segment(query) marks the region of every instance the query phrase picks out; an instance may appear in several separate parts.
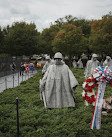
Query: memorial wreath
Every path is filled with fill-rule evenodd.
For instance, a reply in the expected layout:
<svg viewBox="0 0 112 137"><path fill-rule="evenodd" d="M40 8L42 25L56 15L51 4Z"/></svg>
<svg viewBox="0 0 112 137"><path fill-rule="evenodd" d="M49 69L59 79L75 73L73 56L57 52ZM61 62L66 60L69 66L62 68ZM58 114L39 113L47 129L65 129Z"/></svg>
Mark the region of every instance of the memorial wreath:
<svg viewBox="0 0 112 137"><path fill-rule="evenodd" d="M99 67L95 69L93 74L88 78L85 81L82 86L83 86L83 89L82 96L85 101L85 105L87 105L92 104L94 107L93 117L92 118L91 125L90 129L94 129L96 123L96 128L99 129L100 129L101 123L101 112L102 108L103 100L106 84L106 83L110 83L112 86L112 70L109 69L108 66L107 66L103 68L100 65ZM97 93L95 96L95 87L97 89Z"/></svg>

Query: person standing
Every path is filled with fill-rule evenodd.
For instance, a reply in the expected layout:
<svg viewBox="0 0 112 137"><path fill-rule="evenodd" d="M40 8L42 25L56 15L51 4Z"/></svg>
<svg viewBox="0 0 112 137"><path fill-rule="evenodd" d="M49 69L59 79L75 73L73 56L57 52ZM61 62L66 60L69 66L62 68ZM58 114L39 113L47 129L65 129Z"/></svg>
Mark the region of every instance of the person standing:
<svg viewBox="0 0 112 137"><path fill-rule="evenodd" d="M38 70L41 69L41 63L39 62L37 62L37 68Z"/></svg>
<svg viewBox="0 0 112 137"><path fill-rule="evenodd" d="M10 66L12 72L14 75L14 73L16 69L16 65L14 61Z"/></svg>
<svg viewBox="0 0 112 137"><path fill-rule="evenodd" d="M25 67L25 71L28 75L29 71L29 64L26 63Z"/></svg>
<svg viewBox="0 0 112 137"><path fill-rule="evenodd" d="M42 80L41 79L41 84L40 86L41 92L44 92L44 100L47 108L58 108L71 107L75 107L75 103L73 91L77 86L78 84L78 82L72 72L69 68L62 60L62 54L59 52L57 52L54 56L54 64L50 65L45 74Z"/></svg>
<svg viewBox="0 0 112 137"><path fill-rule="evenodd" d="M29 66L29 70L28 71L30 70L31 73L35 72L34 71L34 66L33 62L30 62ZM28 67L28 66L27 65L27 67Z"/></svg>
<svg viewBox="0 0 112 137"><path fill-rule="evenodd" d="M94 71L99 65L99 61L97 59L98 55L97 57L97 54L93 54L91 60L87 61L86 66L85 73L85 77L87 77L91 76L91 73L92 75Z"/></svg>
<svg viewBox="0 0 112 137"><path fill-rule="evenodd" d="M23 63L21 61L20 68L20 76L23 75L24 71L25 71L25 67Z"/></svg>

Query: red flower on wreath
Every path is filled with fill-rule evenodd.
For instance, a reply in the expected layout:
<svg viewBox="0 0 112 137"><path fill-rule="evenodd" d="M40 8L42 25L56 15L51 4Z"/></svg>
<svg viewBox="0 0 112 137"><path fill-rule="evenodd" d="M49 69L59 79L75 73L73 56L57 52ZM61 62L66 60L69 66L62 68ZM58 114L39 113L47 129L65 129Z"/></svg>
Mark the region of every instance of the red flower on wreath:
<svg viewBox="0 0 112 137"><path fill-rule="evenodd" d="M85 80L86 84L85 85L84 92L85 90L85 95L83 96L83 100L84 98L89 104L93 104L91 103L95 102L95 95L93 95L94 93L91 92L93 92L93 89L98 86L98 84L95 78L92 76L92 77ZM88 92L89 93L92 93L91 97L90 95L89 97L88 94ZM92 82L92 83L91 84L91 82ZM89 86L89 84L90 84L90 85Z"/></svg>
<svg viewBox="0 0 112 137"><path fill-rule="evenodd" d="M85 96L87 96L87 93L85 93Z"/></svg>
<svg viewBox="0 0 112 137"><path fill-rule="evenodd" d="M86 92L89 90L85 89L83 90Z"/></svg>
<svg viewBox="0 0 112 137"><path fill-rule="evenodd" d="M87 90L92 90L92 86L89 86L87 83L86 86Z"/></svg>
<svg viewBox="0 0 112 137"><path fill-rule="evenodd" d="M92 97L88 97L87 95L86 100L89 104L92 104L95 100L94 95L90 96Z"/></svg>
<svg viewBox="0 0 112 137"><path fill-rule="evenodd" d="M93 100L92 101L90 96L89 98L87 95L86 100L89 104L92 104Z"/></svg>
<svg viewBox="0 0 112 137"><path fill-rule="evenodd" d="M91 98L87 96L86 99L86 101L89 101L90 99Z"/></svg>
<svg viewBox="0 0 112 137"><path fill-rule="evenodd" d="M89 102L87 103L92 104L93 101L91 99L87 101Z"/></svg>
<svg viewBox="0 0 112 137"><path fill-rule="evenodd" d="M92 78L92 82L96 82L96 79L94 78Z"/></svg>
<svg viewBox="0 0 112 137"><path fill-rule="evenodd" d="M92 102L96 101L95 100L95 98L93 94L91 97Z"/></svg>
<svg viewBox="0 0 112 137"><path fill-rule="evenodd" d="M91 79L86 79L85 82L91 82Z"/></svg>
<svg viewBox="0 0 112 137"><path fill-rule="evenodd" d="M93 88L99 85L97 84L93 84L92 87Z"/></svg>
<svg viewBox="0 0 112 137"><path fill-rule="evenodd" d="M91 94L92 91L92 89L87 92L90 92Z"/></svg>

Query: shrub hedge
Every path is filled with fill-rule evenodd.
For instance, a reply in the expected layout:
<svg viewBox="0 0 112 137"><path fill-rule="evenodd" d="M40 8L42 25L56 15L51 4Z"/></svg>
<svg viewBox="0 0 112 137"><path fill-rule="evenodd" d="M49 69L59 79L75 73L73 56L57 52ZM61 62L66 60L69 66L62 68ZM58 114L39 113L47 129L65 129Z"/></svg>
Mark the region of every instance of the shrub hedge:
<svg viewBox="0 0 112 137"><path fill-rule="evenodd" d="M76 103L76 107L74 108L68 108L56 109L48 110L46 111L44 107L43 101L40 100L39 85L39 79L43 77L42 76L41 72L36 73L35 75L28 80L23 82L19 86L15 88L11 88L4 91L0 94L0 137L15 137L17 133L16 116L16 107L15 103L16 101L16 97L18 97L19 101L19 115L20 137L54 137L52 136L59 137L112 137L111 132L112 134L112 116L111 112L107 117L102 115L102 119L101 130L90 130L91 119L92 117L93 112L93 108L92 106L86 107L84 104L84 100L83 100L81 95L82 89L82 84L84 80L84 69L75 69L71 68L76 78L79 82L80 84L76 89L74 92ZM105 92L105 96L109 96L112 95L112 88L108 85Z"/></svg>

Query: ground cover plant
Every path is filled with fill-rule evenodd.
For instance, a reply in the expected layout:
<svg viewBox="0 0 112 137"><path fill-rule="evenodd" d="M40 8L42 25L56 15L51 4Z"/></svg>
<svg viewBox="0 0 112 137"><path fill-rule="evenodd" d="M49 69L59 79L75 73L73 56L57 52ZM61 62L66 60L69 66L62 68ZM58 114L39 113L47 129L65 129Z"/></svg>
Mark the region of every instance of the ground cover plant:
<svg viewBox="0 0 112 137"><path fill-rule="evenodd" d="M112 113L111 113L107 116L102 115L102 119L101 130L90 130L90 129L91 120L93 112L93 108L91 104L88 108L84 105L84 101L81 94L83 89L82 88L82 84L85 79L84 78L84 69L77 69L71 68L75 76L79 83L79 85L74 92L76 104L76 107L74 108L53 109L51 110L45 111L43 101L40 100L39 85L39 79L43 77L42 76L41 72L38 72L32 77L28 80L21 83L19 87L13 88L8 89L1 93L0 94L0 137L15 137L17 133L16 114L16 97L18 97L19 101L19 117L20 137L74 137L111 137L112 123ZM108 85L105 92L105 96L112 96L112 86Z"/></svg>

